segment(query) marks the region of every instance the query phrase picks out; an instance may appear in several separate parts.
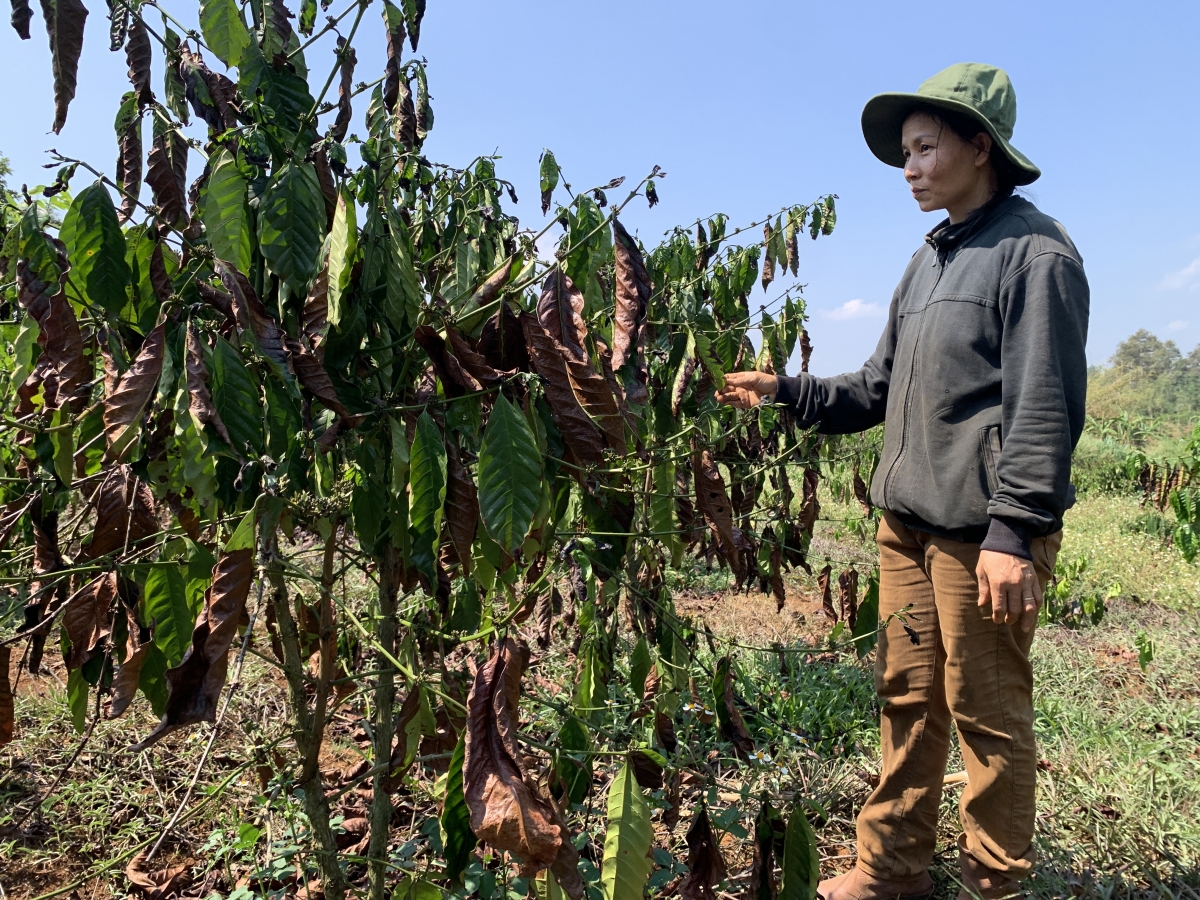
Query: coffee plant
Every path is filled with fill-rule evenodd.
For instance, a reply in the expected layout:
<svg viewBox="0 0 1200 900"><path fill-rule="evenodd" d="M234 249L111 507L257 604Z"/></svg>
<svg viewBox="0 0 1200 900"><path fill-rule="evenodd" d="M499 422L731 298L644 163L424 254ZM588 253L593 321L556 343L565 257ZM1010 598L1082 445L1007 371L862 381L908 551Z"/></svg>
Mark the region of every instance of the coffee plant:
<svg viewBox="0 0 1200 900"><path fill-rule="evenodd" d="M670 810L690 761L674 731L682 696L714 709L723 739L743 761L753 756L760 712L734 692L736 663L706 629L676 614L666 576L695 556L730 570L735 586L771 592L782 609L785 571L808 566L821 467L872 516L864 486L877 452L872 442L825 444L774 406L743 412L717 406L712 396L727 371L782 370L798 346L808 364L804 301L793 287L753 314L751 292L798 268L798 241L832 233L837 216L832 195L733 230L721 215L675 229L650 250L624 228L619 214L638 197L657 203L657 166L619 199L623 178L573 194L550 150L539 161L543 230L523 229L504 204L517 199L488 156L460 169L427 160L422 148L434 121L424 61L417 57L425 0L356 2L319 24L315 0L303 0L297 16L279 0L202 0L187 25L153 2L110 2L110 50L127 54L130 88L116 109L116 171L58 155L52 185L6 198L3 241L0 579L24 607L23 623L0 644L0 663L38 674L50 639L63 652L71 717L86 741L97 721L146 702L161 721L134 739L134 753L196 723L221 723L248 651L269 638L260 655L283 670L290 698L289 786L301 797L325 897L343 898L365 867L368 896L430 896L458 887L478 842L512 858L540 898L585 894L572 823L600 761L615 760L599 886L608 900L640 899L652 867L648 791L665 790ZM327 724L349 702L367 710L369 807L360 842L348 850L331 821L330 787L318 764ZM812 898L817 875L815 841L801 801L784 817L764 795L755 835L754 897ZM394 800L421 757L442 760L439 865L416 875L388 856ZM543 651L561 636L578 673L555 730L528 731L519 715L531 641ZM79 0L42 3L53 58L54 132L67 126L88 11ZM870 647L875 635L874 582L848 570L835 581L827 565L820 578L840 646ZM703 803L690 827L682 897L710 899L727 872ZM387 41L387 67L368 83L356 82L355 40ZM135 885L155 884L150 865L165 833L126 870ZM605 706L614 679L641 701L614 719ZM9 679L0 698L0 745L14 737ZM33 13L27 0L14 0L12 26L28 40ZM314 60L320 37L336 38L332 59ZM537 251L551 231L560 233L551 259ZM367 585L372 597L364 608L346 600ZM714 665L700 662L699 638L707 639Z"/></svg>

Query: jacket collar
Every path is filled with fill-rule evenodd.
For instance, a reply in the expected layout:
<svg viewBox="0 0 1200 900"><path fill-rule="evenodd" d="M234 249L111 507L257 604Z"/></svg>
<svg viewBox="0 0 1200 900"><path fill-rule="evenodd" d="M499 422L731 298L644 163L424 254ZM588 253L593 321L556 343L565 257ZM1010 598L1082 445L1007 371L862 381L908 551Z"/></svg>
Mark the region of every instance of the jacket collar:
<svg viewBox="0 0 1200 900"><path fill-rule="evenodd" d="M974 210L961 222L951 224L948 218L944 220L926 235L926 241L934 250L940 263L944 263L949 254L982 231L988 224L996 218L1000 210L1014 196L1010 193L996 193L988 202Z"/></svg>

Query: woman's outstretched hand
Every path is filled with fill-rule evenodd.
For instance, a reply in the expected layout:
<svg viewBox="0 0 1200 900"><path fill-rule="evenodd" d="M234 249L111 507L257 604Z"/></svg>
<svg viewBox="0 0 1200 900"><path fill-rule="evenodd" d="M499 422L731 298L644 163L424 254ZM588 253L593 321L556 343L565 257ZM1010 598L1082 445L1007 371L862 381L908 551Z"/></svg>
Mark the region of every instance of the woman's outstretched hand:
<svg viewBox="0 0 1200 900"><path fill-rule="evenodd" d="M778 380L776 375L754 371L729 373L724 376L725 386L715 392L715 398L720 403L730 405L739 409L748 409L758 405L768 398L773 398L778 389Z"/></svg>

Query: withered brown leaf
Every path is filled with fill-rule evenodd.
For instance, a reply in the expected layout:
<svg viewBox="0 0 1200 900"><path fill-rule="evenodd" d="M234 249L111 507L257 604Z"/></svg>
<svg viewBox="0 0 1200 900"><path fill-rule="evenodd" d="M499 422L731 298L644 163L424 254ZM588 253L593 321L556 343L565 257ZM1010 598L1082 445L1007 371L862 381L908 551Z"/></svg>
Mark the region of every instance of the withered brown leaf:
<svg viewBox="0 0 1200 900"><path fill-rule="evenodd" d="M139 110L143 109L154 100L151 84L152 49L146 27L140 14L134 14L129 26L127 40L125 46L129 80L137 96Z"/></svg>
<svg viewBox="0 0 1200 900"><path fill-rule="evenodd" d="M103 413L104 428L109 441L105 459L112 461L121 461L130 449L134 433L140 422L143 410L153 394L162 370L165 350L165 323L160 323L147 335L137 356L119 381L113 394L105 398Z"/></svg>
<svg viewBox="0 0 1200 900"><path fill-rule="evenodd" d="M169 691L165 712L158 726L143 740L131 748L134 753L147 748L169 733L188 724L215 720L218 699L226 680L229 650L245 611L245 604L255 572L254 553L252 549L240 549L222 553L214 570L213 581L205 595L205 603L194 627L191 644L179 666L166 671Z"/></svg>
<svg viewBox="0 0 1200 900"><path fill-rule="evenodd" d="M630 356L632 350L637 346L640 325L646 314L651 292L651 282L639 246L615 216L612 220L614 237L615 279L615 301L612 358L613 370L619 370Z"/></svg>
<svg viewBox="0 0 1200 900"><path fill-rule="evenodd" d="M687 867L690 873L679 883L679 896L685 900L716 900L713 888L727 877L727 870L708 816L706 805L701 802L685 838L688 849Z"/></svg>
<svg viewBox="0 0 1200 900"><path fill-rule="evenodd" d="M15 728L15 708L13 691L9 676L11 653L11 647L0 644L0 749L11 742L14 736Z"/></svg>
<svg viewBox="0 0 1200 900"><path fill-rule="evenodd" d="M588 331L582 315L585 303L583 294L565 273L556 269L546 278L536 311L537 319L549 336L566 350L570 357L578 361L587 361L586 342Z"/></svg>
<svg viewBox="0 0 1200 900"><path fill-rule="evenodd" d="M111 633L109 610L117 594L117 574L113 571L103 573L82 588L67 605L63 612L62 623L71 647L65 661L69 671L82 666L94 656L99 644Z"/></svg>
<svg viewBox="0 0 1200 900"><path fill-rule="evenodd" d="M694 447L692 459L697 506L710 528L719 552L730 568L740 579L742 570L740 555L744 540L740 532L733 524L732 505L728 496L723 478L709 451Z"/></svg>
<svg viewBox="0 0 1200 900"><path fill-rule="evenodd" d="M85 22L89 12L79 0L41 0L41 6L50 41L54 82L55 116L52 131L58 135L65 124L69 106L76 93L78 64L82 50Z"/></svg>
<svg viewBox="0 0 1200 900"><path fill-rule="evenodd" d="M838 622L838 616L833 603L831 589L831 566L827 564L820 571L818 578L818 588L820 592L822 601L822 610L825 616L833 623Z"/></svg>
<svg viewBox="0 0 1200 900"><path fill-rule="evenodd" d="M121 198L119 210L119 219L123 224L128 222L136 211L142 180L142 122L138 116L134 116L125 126L119 137L119 150L116 174L116 185Z"/></svg>
<svg viewBox="0 0 1200 900"><path fill-rule="evenodd" d="M126 867L125 874L131 884L145 892L148 900L163 900L185 885L190 879L191 866L187 865L174 866L152 872L147 870L147 859L149 847L139 852Z"/></svg>
<svg viewBox="0 0 1200 900"><path fill-rule="evenodd" d="M232 448L234 443L218 411L215 406L208 388L208 373L204 358L204 348L198 331L194 325L189 322L186 333L185 356L186 382L189 395L189 410L201 426L211 425L218 436Z"/></svg>
<svg viewBox="0 0 1200 900"><path fill-rule="evenodd" d="M91 560L117 552L123 552L126 546L135 547L140 541L160 531L153 496L148 485L135 475L128 465L122 464L111 468L102 483L94 501L97 519L90 539L82 545L78 558L81 561Z"/></svg>
<svg viewBox="0 0 1200 900"><path fill-rule="evenodd" d="M155 204L159 209L159 217L170 226L178 226L186 211L188 142L179 129L159 127L156 121L151 148L147 160L146 183L150 186Z"/></svg>
<svg viewBox="0 0 1200 900"><path fill-rule="evenodd" d="M276 320L270 314L253 289L248 278L235 267L215 258L212 265L231 298L236 320L241 328L250 328L264 354L276 362L286 367L288 359L283 344L283 334Z"/></svg>
<svg viewBox="0 0 1200 900"><path fill-rule="evenodd" d="M496 311L484 324L478 343L478 350L490 366L498 371L529 371L530 361L520 320L512 310L507 302L501 302Z"/></svg>
<svg viewBox="0 0 1200 900"><path fill-rule="evenodd" d="M472 830L480 839L497 849L507 851L521 860L523 873L531 874L554 864L565 844L571 844L549 801L537 794L526 780L516 739L519 723L518 709L521 679L529 658L529 648L509 636L499 643L486 663L478 669L468 700L468 715L465 740L464 792Z"/></svg>
<svg viewBox="0 0 1200 900"><path fill-rule="evenodd" d="M445 506L446 526L464 574L469 576L471 568L471 550L476 534L480 511L477 488L474 481L463 463L456 439L451 435L446 443L447 457L447 484Z"/></svg>
<svg viewBox="0 0 1200 900"><path fill-rule="evenodd" d="M120 717L129 707L136 694L145 661L154 644L148 640L136 648L121 665L113 677L111 704L108 713L108 718L113 719Z"/></svg>
<svg viewBox="0 0 1200 900"><path fill-rule="evenodd" d="M578 460L583 464L603 465L606 440L584 410L576 396L566 362L566 352L547 332L537 319L526 313L521 313L520 320L525 336L527 348L535 370L545 382L545 392L554 419L568 446Z"/></svg>
<svg viewBox="0 0 1200 900"><path fill-rule="evenodd" d="M337 113L330 133L333 140L340 143L345 140L352 116L351 97L353 90L353 75L357 60L353 47L347 47L345 39L339 36L336 43L336 51L340 60L339 75L340 73Z"/></svg>
<svg viewBox="0 0 1200 900"><path fill-rule="evenodd" d="M839 603L842 619L852 632L856 624L858 604L857 596L859 575L857 570L853 567L841 573L838 578L839 598Z"/></svg>

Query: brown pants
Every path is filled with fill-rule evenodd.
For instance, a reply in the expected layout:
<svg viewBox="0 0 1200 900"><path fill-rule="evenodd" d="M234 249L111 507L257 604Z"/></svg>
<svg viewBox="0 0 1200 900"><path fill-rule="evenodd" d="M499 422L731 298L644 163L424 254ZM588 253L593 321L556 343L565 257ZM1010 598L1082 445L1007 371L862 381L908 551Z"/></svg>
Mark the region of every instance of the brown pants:
<svg viewBox="0 0 1200 900"><path fill-rule="evenodd" d="M988 867L1018 880L1032 869L1037 754L1033 728L1032 667L1028 656L1034 632L1024 633L1018 625L995 625L989 607L979 609L976 568L980 547L912 530L885 512L877 537L880 553L880 622L900 610L920 640L914 645L900 620L892 620L880 634L875 679L881 710L882 771L880 781L857 818L858 865L878 878L899 879L920 874L930 866L935 850L937 819L953 724L957 727L968 780L960 800L960 847ZM1033 541L1034 565L1043 586L1053 571L1062 532Z"/></svg>

